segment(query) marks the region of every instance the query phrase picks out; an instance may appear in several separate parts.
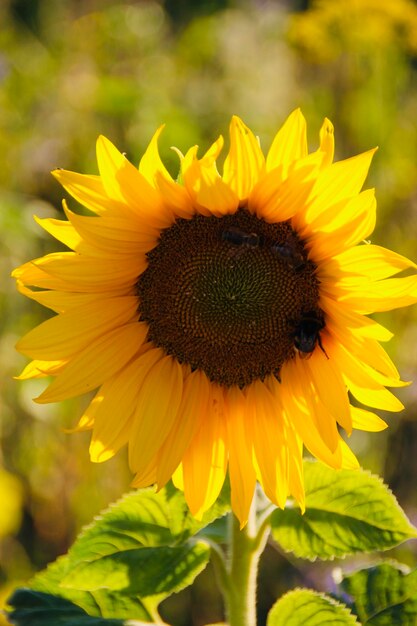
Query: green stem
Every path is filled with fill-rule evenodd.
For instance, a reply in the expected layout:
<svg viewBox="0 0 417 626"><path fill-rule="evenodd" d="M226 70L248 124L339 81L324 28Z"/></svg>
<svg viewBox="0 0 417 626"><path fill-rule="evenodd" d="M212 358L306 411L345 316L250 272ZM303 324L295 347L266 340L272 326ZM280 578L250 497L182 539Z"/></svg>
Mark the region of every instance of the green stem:
<svg viewBox="0 0 417 626"><path fill-rule="evenodd" d="M225 598L228 626L256 626L256 585L259 559L265 545L269 531L269 527L267 523L262 524L258 532L256 528L256 508L253 504L247 525L241 530L237 519L231 514L229 522L229 547L230 551L229 558L229 584L222 590Z"/></svg>
<svg viewBox="0 0 417 626"><path fill-rule="evenodd" d="M211 559L212 563L217 579L219 587L223 595L230 591L230 583L231 583L224 553L220 546L213 541L208 541L211 548Z"/></svg>

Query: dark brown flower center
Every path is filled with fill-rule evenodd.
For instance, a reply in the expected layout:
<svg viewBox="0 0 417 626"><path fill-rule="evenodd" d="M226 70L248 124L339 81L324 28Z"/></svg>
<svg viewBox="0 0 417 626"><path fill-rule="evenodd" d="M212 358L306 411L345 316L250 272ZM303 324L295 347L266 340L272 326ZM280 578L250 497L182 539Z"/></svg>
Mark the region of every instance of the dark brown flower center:
<svg viewBox="0 0 417 626"><path fill-rule="evenodd" d="M219 218L198 215L189 220L179 219L169 228L161 232L159 244L148 253L149 266L137 281L140 318L149 324L148 339L181 362L204 371L210 380L228 387L236 384L241 388L272 373L278 377L283 363L294 355L295 343L302 319L318 320L317 327L323 328L323 315L318 307L319 285L315 273L316 266L307 259L306 251L301 240L288 222L271 224L250 214L246 209L240 209L237 213ZM314 332L310 339L314 343Z"/></svg>

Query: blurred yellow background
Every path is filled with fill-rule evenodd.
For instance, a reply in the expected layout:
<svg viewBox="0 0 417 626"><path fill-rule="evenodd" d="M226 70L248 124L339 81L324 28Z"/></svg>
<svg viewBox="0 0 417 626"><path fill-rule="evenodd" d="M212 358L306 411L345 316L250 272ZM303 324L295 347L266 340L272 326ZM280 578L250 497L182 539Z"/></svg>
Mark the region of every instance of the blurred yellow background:
<svg viewBox="0 0 417 626"><path fill-rule="evenodd" d="M0 599L69 547L80 527L129 488L130 476L123 453L104 465L91 465L88 456L89 433L68 435L63 429L74 426L86 399L47 406L31 402L44 386L43 381L18 382L13 380L27 361L13 350L16 339L49 315L45 310L16 293L10 273L15 266L59 248L33 221L32 216L62 217L61 200L65 194L48 172L56 167L96 174L95 139L102 132L136 164L158 125L167 123L160 143L162 156L173 175L177 173L178 159L169 147L174 145L183 151L197 142L203 151L221 132L226 135L231 114L239 114L258 136L265 151L287 114L300 105L309 123L309 144L314 150L324 115L335 123L337 158L344 158L379 145L367 186L376 186L380 218L372 240L417 260L417 4L411 0L284 0L141 0L2 0L0 7L0 345L0 433L2 448L0 459ZM364 466L383 475L412 519L417 522L417 388L416 384L399 392L407 408L400 416L384 415L391 427L387 433L353 435L351 445ZM179 594L167 609L169 619L180 625L198 624L222 619L220 602L208 570L192 589ZM417 311L415 307L377 317L396 334L388 349L405 380L417 380ZM265 552L259 603L264 612L286 587L312 580L312 569ZM409 563L417 565L417 547L412 544L396 552ZM326 578L329 565L317 575Z"/></svg>

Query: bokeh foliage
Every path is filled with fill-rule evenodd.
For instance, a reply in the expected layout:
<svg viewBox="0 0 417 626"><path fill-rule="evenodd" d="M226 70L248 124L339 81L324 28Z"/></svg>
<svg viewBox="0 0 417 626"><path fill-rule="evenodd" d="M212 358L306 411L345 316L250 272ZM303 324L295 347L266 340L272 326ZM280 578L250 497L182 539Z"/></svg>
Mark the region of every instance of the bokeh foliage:
<svg viewBox="0 0 417 626"><path fill-rule="evenodd" d="M88 461L88 434L68 435L63 429L73 427L86 399L39 407L30 400L42 389L42 381L20 383L13 380L26 361L14 352L14 341L48 314L38 306L18 295L8 274L16 265L59 248L34 223L31 215L60 217L63 192L48 173L57 166L95 174L94 141L103 132L136 163L158 125L167 123L160 143L163 158L174 175L179 163L171 145L184 151L197 142L203 150L220 133L226 133L231 114L238 114L258 134L265 149L289 111L300 105L308 120L310 145L315 148L322 117L327 116L335 123L337 155L341 159L379 144L368 184L377 187L379 218L373 240L417 260L417 4L411 0L322 0L315 2L251 0L145 0L141 2L101 0L4 0L0 4L0 272L0 379L1 383L0 416L2 451L0 459L0 597L69 547L81 525L128 488L130 477L123 454L99 467ZM383 474L412 520L417 518L417 429L416 425L417 385L400 392L407 409L400 417L384 416L392 426L388 433L353 435L351 444L364 466ZM417 329L415 308L378 316L396 334L389 349L405 380L417 380ZM285 589L282 582L295 583L311 579L313 570L276 558L272 551L265 553L259 605L261 615ZM188 624L184 605L199 624L222 617L215 590L205 605L200 592L210 582L210 572L204 572L194 587L170 607L177 624ZM412 565L417 559L412 542L400 555ZM317 587L330 570L328 566L314 574Z"/></svg>

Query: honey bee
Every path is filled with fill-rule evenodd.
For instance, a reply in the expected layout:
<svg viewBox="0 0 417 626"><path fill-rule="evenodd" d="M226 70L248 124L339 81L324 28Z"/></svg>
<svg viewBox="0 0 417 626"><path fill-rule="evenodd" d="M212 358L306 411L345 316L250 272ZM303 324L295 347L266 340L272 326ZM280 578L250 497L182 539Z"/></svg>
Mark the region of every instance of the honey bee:
<svg viewBox="0 0 417 626"><path fill-rule="evenodd" d="M306 261L302 253L294 248L294 247L288 244L281 245L275 242L271 247L271 252L279 258L284 261L292 268L297 272L304 268L306 264Z"/></svg>
<svg viewBox="0 0 417 626"><path fill-rule="evenodd" d="M231 227L221 232L221 236L222 240L235 246L241 246L256 247L260 245L260 236L256 233L252 232L248 233L236 227Z"/></svg>
<svg viewBox="0 0 417 626"><path fill-rule="evenodd" d="M294 333L294 346L298 352L301 358L310 358L316 346L317 344L328 359L329 358L322 344L321 339L320 332L325 326L324 320L322 319L314 311L303 314L296 327Z"/></svg>

